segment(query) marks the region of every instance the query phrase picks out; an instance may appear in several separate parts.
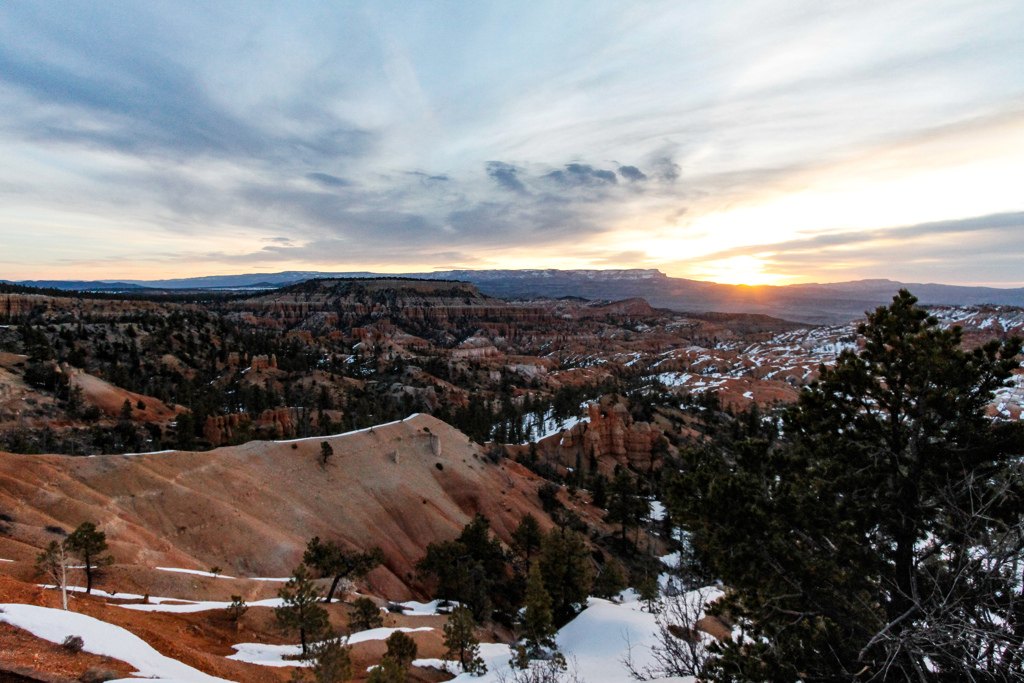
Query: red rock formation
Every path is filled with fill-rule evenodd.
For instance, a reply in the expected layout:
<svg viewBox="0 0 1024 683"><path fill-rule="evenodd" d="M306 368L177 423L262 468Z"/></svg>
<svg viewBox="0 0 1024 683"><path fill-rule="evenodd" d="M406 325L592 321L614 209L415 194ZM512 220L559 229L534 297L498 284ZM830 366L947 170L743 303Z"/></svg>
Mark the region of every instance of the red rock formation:
<svg viewBox="0 0 1024 683"><path fill-rule="evenodd" d="M588 472L594 467L607 474L612 472L617 464L637 470L646 471L662 466L662 458L655 453L655 444L664 436L659 426L643 422L634 422L626 406L622 402L609 405L604 402L590 404L588 408L589 422L581 422L563 434L557 453L559 462L568 467L581 467Z"/></svg>
<svg viewBox="0 0 1024 683"><path fill-rule="evenodd" d="M267 439L291 438L297 436L303 419L303 408L283 408L265 409L255 420L246 412L233 413L228 415L208 417L204 426L203 435L213 447L229 444L239 430L251 426L257 437ZM309 427L316 427L318 422L317 412L309 412Z"/></svg>
<svg viewBox="0 0 1024 683"><path fill-rule="evenodd" d="M255 371L270 368L277 369L277 362L276 355L256 355L252 357L250 364L250 370Z"/></svg>
<svg viewBox="0 0 1024 683"><path fill-rule="evenodd" d="M238 429L251 423L251 419L248 413L242 412L221 416L208 416L203 431L204 437L214 446L219 446L230 442Z"/></svg>

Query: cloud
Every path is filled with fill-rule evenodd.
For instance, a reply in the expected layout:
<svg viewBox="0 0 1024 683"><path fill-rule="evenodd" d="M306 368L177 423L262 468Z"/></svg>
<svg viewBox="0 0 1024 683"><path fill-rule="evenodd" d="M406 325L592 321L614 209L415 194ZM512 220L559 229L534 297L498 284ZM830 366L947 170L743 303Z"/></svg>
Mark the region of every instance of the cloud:
<svg viewBox="0 0 1024 683"><path fill-rule="evenodd" d="M635 166L619 166L618 173L628 180L632 182L646 181L649 177Z"/></svg>
<svg viewBox="0 0 1024 683"><path fill-rule="evenodd" d="M930 222L912 225L869 230L830 232L787 241L740 246L702 256L700 260L713 260L768 253L781 254L809 253L810 258L820 257L823 251L840 249L847 250L851 246L869 243L905 243L922 239L933 240L942 235L954 235L984 232L1001 233L1005 235L1019 235L1024 233L1024 211L952 220ZM974 248L984 248L985 240L975 240ZM932 248L925 244L922 251L926 253ZM893 249L890 245L884 249Z"/></svg>
<svg viewBox="0 0 1024 683"><path fill-rule="evenodd" d="M497 161L491 161L487 163L486 170L487 174L502 188L513 192L526 193L526 188L523 182L519 179L518 175L519 171L513 166L509 164Z"/></svg>
<svg viewBox="0 0 1024 683"><path fill-rule="evenodd" d="M870 230L827 233L774 243L751 245L724 250L686 261L696 267L736 258L754 258L760 263L763 271L784 277L811 278L827 281L872 278L885 278L907 282L946 282L1024 285L1019 264L1024 256L1024 247L1019 238L1024 232L1024 212L1007 213Z"/></svg>
<svg viewBox="0 0 1024 683"><path fill-rule="evenodd" d="M917 216L1000 214L1021 209L1019 187L1000 179L1019 176L1021 135L992 134L993 145L972 144L962 127L976 121L1021 122L1024 82L1018 7L1012 0L942 5L882 3L836 5L827 12L804 12L794 0L728 6L708 0L674 4L588 6L584 23L574 5L526 0L512 13L422 4L397 14L384 3L359 2L300 7L230 1L207 6L155 0L142 4L7 3L0 5L0 244L26 274L81 254L119 264L170 251L231 255L233 244L267 245L252 257L296 264L307 258L411 259L415 249L451 264L528 248L541 265L571 257L607 266L641 262L636 245L654 233L692 254L701 220L733 209L784 201L828 176L844 188L902 174L908 182L954 163L1002 165L991 183L974 182L977 210L900 212L865 225L912 223ZM947 263L959 243L965 253L992 252L992 262L1012 262L1015 247L1003 240L1014 229L933 223L864 232L853 218L839 231L791 238L793 225L755 230L758 245L720 254L773 254L780 268L873 268L885 244L910 245ZM950 144L922 163L927 136ZM840 167L852 160L862 160L847 178ZM878 150L898 150L880 164Z"/></svg>
<svg viewBox="0 0 1024 683"><path fill-rule="evenodd" d="M664 182L671 183L675 182L680 177L681 167L669 157L658 157L653 162L653 173L656 178Z"/></svg>
<svg viewBox="0 0 1024 683"><path fill-rule="evenodd" d="M352 185L349 181L333 175L317 172L312 173L308 173L305 177L318 183L326 187L336 188L339 187L346 187Z"/></svg>
<svg viewBox="0 0 1024 683"><path fill-rule="evenodd" d="M570 163L565 165L565 170L557 170L547 173L544 177L564 186L571 187L589 187L613 185L617 183L617 177L613 171L594 169L591 165L576 163Z"/></svg>

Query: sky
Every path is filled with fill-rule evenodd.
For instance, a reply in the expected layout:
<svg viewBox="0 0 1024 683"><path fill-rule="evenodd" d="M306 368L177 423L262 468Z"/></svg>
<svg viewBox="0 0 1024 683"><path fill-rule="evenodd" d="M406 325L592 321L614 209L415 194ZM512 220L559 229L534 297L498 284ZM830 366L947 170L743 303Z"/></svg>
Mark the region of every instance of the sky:
<svg viewBox="0 0 1024 683"><path fill-rule="evenodd" d="M146 279L291 270L414 272L462 268L657 268L673 276L749 285L867 279L1024 286L1024 0L687 1L347 2L21 2L0 0L0 279Z"/></svg>

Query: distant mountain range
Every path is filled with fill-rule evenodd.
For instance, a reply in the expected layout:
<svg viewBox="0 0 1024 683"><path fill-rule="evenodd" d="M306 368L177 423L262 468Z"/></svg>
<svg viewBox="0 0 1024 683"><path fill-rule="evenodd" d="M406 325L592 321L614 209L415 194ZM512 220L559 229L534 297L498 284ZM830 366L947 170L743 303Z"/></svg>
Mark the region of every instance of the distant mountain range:
<svg viewBox="0 0 1024 683"><path fill-rule="evenodd" d="M459 270L400 274L405 277L464 280L475 284L483 294L509 299L520 298L579 296L587 299L618 300L634 297L643 297L653 306L684 312L702 313L711 311L759 313L806 323L825 324L845 322L889 301L900 288L908 288L925 305L957 305L990 304L1024 306L1024 288L1009 289L898 282L879 279L823 284L805 284L782 286L754 286L732 285L670 277L655 269L629 269L625 270ZM368 272L286 271L282 272L160 280L96 281L23 281L15 284L67 290L144 293L149 290L227 290L272 289L315 278L364 278L397 276Z"/></svg>

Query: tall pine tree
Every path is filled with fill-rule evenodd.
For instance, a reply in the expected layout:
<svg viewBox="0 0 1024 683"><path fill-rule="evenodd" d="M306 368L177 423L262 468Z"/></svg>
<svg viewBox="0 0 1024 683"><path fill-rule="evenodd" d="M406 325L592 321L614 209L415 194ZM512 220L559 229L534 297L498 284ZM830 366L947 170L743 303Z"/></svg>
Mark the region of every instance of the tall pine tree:
<svg viewBox="0 0 1024 683"><path fill-rule="evenodd" d="M1024 564L1024 498L1021 459L1024 447L1021 425L992 425L984 413L993 393L1019 364L1020 340L993 342L972 351L962 350L960 330L942 330L907 291L901 291L890 306L877 309L859 329L865 343L860 355L846 350L785 416L785 442L742 441L725 453L709 449L687 454L687 474L672 484L673 513L690 534L696 549L732 591L713 608L744 625L746 638L724 643L721 657L713 660L711 676L720 681L827 680L959 680L1004 681L1024 679L1024 621L1020 569Z"/></svg>

